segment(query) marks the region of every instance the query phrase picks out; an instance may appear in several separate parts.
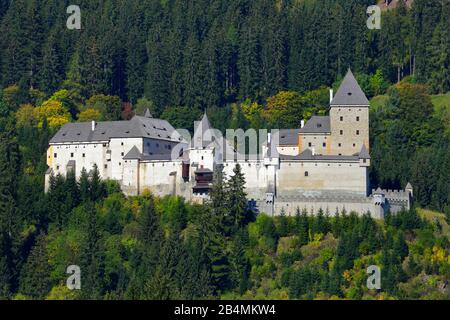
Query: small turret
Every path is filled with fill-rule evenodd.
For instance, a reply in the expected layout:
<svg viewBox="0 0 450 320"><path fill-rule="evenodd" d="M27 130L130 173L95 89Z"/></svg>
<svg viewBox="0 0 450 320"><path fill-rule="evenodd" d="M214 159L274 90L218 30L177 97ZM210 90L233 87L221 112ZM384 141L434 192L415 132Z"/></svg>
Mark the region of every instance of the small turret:
<svg viewBox="0 0 450 320"><path fill-rule="evenodd" d="M150 112L148 108L147 108L145 112L144 117L149 118L153 118L153 117Z"/></svg>
<svg viewBox="0 0 450 320"><path fill-rule="evenodd" d="M364 143L359 154L360 164L360 166L365 167L370 167L371 164L370 161L371 158L369 153Z"/></svg>
<svg viewBox="0 0 450 320"><path fill-rule="evenodd" d="M408 182L405 188L405 191L409 193L412 198L413 196L413 188L410 182Z"/></svg>

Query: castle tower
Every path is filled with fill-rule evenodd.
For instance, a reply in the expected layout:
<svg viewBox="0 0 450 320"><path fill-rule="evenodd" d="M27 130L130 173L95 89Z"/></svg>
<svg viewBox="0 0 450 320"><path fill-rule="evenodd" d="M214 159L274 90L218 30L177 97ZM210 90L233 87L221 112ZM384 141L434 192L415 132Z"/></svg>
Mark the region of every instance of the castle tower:
<svg viewBox="0 0 450 320"><path fill-rule="evenodd" d="M197 165L199 169L205 169L214 170L214 144L212 140L212 129L208 118L205 112L200 122L196 122L195 125L193 138L191 143L190 154L191 161L193 161L193 166Z"/></svg>
<svg viewBox="0 0 450 320"><path fill-rule="evenodd" d="M364 145L369 151L369 101L360 87L350 69L349 69L340 87L332 100L330 107L331 147L331 154L340 155L353 155L359 153Z"/></svg>

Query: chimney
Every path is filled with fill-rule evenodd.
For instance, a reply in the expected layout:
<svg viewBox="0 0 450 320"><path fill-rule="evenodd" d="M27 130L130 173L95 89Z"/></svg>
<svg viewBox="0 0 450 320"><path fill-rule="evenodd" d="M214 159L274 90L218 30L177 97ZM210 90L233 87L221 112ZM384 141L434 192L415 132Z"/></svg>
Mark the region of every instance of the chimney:
<svg viewBox="0 0 450 320"><path fill-rule="evenodd" d="M305 124L305 121L303 120L301 120L301 128L303 128Z"/></svg>
<svg viewBox="0 0 450 320"><path fill-rule="evenodd" d="M91 122L91 130L94 131L95 131L96 123L94 120Z"/></svg>
<svg viewBox="0 0 450 320"><path fill-rule="evenodd" d="M333 99L333 95L334 95L333 89L330 89L330 105Z"/></svg>

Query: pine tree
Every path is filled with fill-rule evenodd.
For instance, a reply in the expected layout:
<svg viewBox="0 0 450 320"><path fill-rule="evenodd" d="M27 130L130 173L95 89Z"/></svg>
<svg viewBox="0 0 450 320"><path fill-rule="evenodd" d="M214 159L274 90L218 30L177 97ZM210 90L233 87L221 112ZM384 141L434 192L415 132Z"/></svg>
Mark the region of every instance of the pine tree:
<svg viewBox="0 0 450 320"><path fill-rule="evenodd" d="M128 286L126 296L131 299L137 299L150 298L152 293L147 290L146 283L153 277L158 264L159 258L164 237L163 232L160 226L159 220L155 210L153 197L145 201L138 220L139 226L138 239L140 243L139 248L132 257L133 272Z"/></svg>
<svg viewBox="0 0 450 320"><path fill-rule="evenodd" d="M0 299L7 299L11 296L13 288L14 274L13 257L11 239L9 235L1 227L0 232Z"/></svg>
<svg viewBox="0 0 450 320"><path fill-rule="evenodd" d="M43 50L42 66L39 72L39 87L49 93L55 92L57 90L63 79L63 70L64 66L62 64L61 49L59 45L56 32L52 32L48 38Z"/></svg>
<svg viewBox="0 0 450 320"><path fill-rule="evenodd" d="M233 171L234 175L230 177L227 183L227 190L228 194L227 201L227 207L230 213L228 224L234 231L238 230L241 227L249 220L249 216L247 204L247 200L245 190L245 178L242 172L239 164L237 164Z"/></svg>
<svg viewBox="0 0 450 320"><path fill-rule="evenodd" d="M430 58L431 73L429 83L435 92L443 94L450 90L450 25L448 17L443 18L435 30L428 50Z"/></svg>
<svg viewBox="0 0 450 320"><path fill-rule="evenodd" d="M44 234L41 234L37 237L35 246L31 250L26 262L21 271L20 280L20 285L19 289L21 293L28 297L39 299L43 299L47 295L51 288L50 273L50 268L46 251L46 242Z"/></svg>
<svg viewBox="0 0 450 320"><path fill-rule="evenodd" d="M17 216L16 203L17 198L16 191L17 191L20 162L19 148L15 134L14 126L10 120L11 119L0 119L0 172L3 172L0 176L0 232L3 232L11 236L15 235L18 225L20 222Z"/></svg>
<svg viewBox="0 0 450 320"><path fill-rule="evenodd" d="M100 235L99 228L97 219L97 215L95 207L93 203L87 203L84 208L86 211L88 218L88 223L86 233L86 238L83 247L81 260L82 284L82 294L85 299L98 299L102 297L104 288L104 277L105 273L104 256L101 233Z"/></svg>
<svg viewBox="0 0 450 320"><path fill-rule="evenodd" d="M90 186L89 177L87 172L85 168L83 166L80 177L79 182L80 198L81 202L85 203L85 202L89 201L91 197L90 190Z"/></svg>
<svg viewBox="0 0 450 320"><path fill-rule="evenodd" d="M100 177L100 174L98 168L96 164L94 164L93 171L92 169L91 175L89 193L90 191L91 200L95 202L102 199L106 196L106 189L104 184Z"/></svg>

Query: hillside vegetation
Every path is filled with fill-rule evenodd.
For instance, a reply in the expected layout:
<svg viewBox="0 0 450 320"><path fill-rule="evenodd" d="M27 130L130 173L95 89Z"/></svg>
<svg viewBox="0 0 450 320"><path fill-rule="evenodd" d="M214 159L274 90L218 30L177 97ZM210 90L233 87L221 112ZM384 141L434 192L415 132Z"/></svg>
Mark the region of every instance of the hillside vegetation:
<svg viewBox="0 0 450 320"><path fill-rule="evenodd" d="M415 0L410 10L403 6L384 12L382 30L367 30L366 9L374 0L289 1L253 0L138 1L79 0L82 11L82 32L66 29L66 1L0 0L0 240L0 299L169 299L234 298L347 299L429 298L448 299L449 261L448 223L450 219L450 138L448 97L449 85L450 2L446 1ZM370 145L372 163L370 178L372 186L393 189L404 188L408 181L413 185L415 206L426 210L413 210L379 221L346 212L332 218L323 213L311 218L302 212L294 217L256 217L247 210L243 178L238 167L227 183L217 176L211 203L202 206L185 203L183 199L171 197L157 198L148 193L127 199L114 181L100 181L97 169L87 168L78 182L73 175L52 177L50 193L44 194L44 175L47 169L46 154L50 138L66 123L80 121L114 121L128 119L149 109L154 116L169 120L174 127L190 129L206 109L213 126L221 130L229 128L299 128L301 120L328 113L330 88L336 89L350 66L364 91L372 99ZM69 291L65 285L67 267L73 263L82 269L82 291ZM382 269L382 290L367 291L365 268L374 263Z"/></svg>

